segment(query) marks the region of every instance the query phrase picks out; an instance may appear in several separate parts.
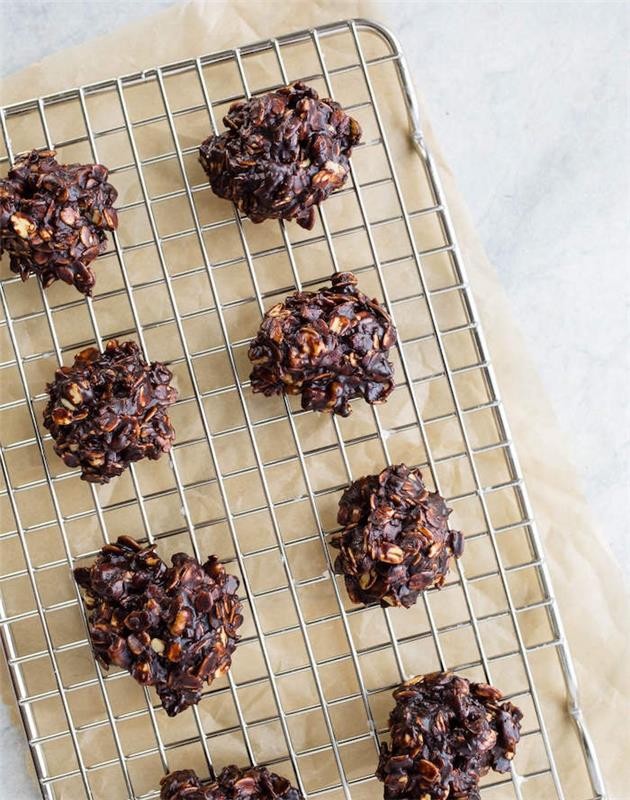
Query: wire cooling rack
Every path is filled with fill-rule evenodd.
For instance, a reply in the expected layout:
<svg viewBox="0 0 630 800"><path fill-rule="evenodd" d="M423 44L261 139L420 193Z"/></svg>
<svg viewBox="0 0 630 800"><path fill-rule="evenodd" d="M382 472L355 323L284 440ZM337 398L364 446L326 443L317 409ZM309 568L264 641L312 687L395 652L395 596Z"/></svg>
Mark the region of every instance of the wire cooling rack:
<svg viewBox="0 0 630 800"><path fill-rule="evenodd" d="M606 798L602 776L579 708L575 675L510 433L436 168L423 138L416 99L402 53L392 33L369 20L337 23L2 108L3 172L18 151L55 146L62 161L94 159L106 163L120 192L120 229L97 265L97 292L89 301L57 283L45 295L33 280L23 285L5 269L1 285L4 401L0 407L2 446L2 640L42 794L45 798L156 798L161 773L194 765L202 775L229 762L265 761L294 779L309 798L375 798L382 792L373 775L395 684L415 673L444 668L498 684L525 712L524 733L511 777L490 773L483 782L483 799ZM199 558L216 551L241 578L248 626L229 675L209 687L199 706L169 721L149 690L142 690L122 672L98 669L87 645L82 606L69 569L121 532L158 541L162 554L192 549ZM355 150L350 184L325 203L313 233L279 223L255 226L212 195L196 163L196 147L233 101L301 77L342 102L362 122L366 141ZM356 271L363 289L384 299L400 331L396 389L387 405L372 409L357 403L348 421L302 413L292 402L253 397L247 378L246 349L263 309L298 287L318 286L337 268ZM138 464L108 488L87 487L54 456L41 420L45 381L79 348L117 335L135 337L148 357L171 360L181 392L173 413L179 440L170 457L155 464ZM441 592L431 591L411 610L354 607L333 572L325 536L335 528L335 502L349 480L399 460L418 465L448 499L467 538L465 555ZM400 112L409 116L414 170L396 170L410 137L401 138Z"/></svg>

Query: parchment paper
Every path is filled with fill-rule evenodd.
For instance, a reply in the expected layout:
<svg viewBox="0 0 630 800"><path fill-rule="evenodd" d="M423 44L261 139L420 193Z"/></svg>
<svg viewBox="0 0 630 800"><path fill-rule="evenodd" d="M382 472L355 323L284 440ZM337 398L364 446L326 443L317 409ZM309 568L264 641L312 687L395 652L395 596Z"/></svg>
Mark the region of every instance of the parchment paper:
<svg viewBox="0 0 630 800"><path fill-rule="evenodd" d="M611 798L630 798L623 728L627 719L628 605L620 575L597 530L565 455L564 443L495 274L480 244L424 113L424 133L438 161L541 533L581 685L583 706L597 746ZM3 104L343 18L366 17L388 23L387 6L362 3L198 3L177 7L105 37L55 55L1 82L0 95ZM254 681L237 692L246 721L270 720L250 728L251 746L258 761L281 760L276 770L291 774L262 656L249 615L243 643L236 654L232 673L237 683ZM565 711L563 686L553 650L534 651L531 662L568 800L587 797L588 789L575 734ZM155 249L130 250L125 263L133 284L156 278L156 285L135 293L151 357L180 360L174 369L182 398L192 394L174 326L150 326L171 315ZM182 481L195 486L185 493L200 552L234 557L226 523L207 524L224 514L216 486L207 448L201 441L176 452ZM399 91L390 65L372 74L407 201L414 209L430 205L416 155L410 149ZM210 737L207 744L215 765L248 760L234 705L225 680L199 706L201 724ZM366 650L389 642L382 612L372 609L349 617L365 681L370 690L394 683L400 678L390 648ZM237 538L245 554L269 544L269 553L247 562L247 576L254 593L286 585L268 513L237 517ZM167 459L136 468L150 524L155 534L185 525ZM314 622L336 610L330 579L299 591L317 660L348 652L340 622ZM180 313L201 312L186 319L186 335L194 352L222 344L202 273L173 283ZM148 719L128 713L145 708L142 691L123 674L107 684L114 714L129 714L117 726L124 753L139 753L156 745ZM27 536L34 564L60 560L59 568L38 573L38 585L45 605L74 598L58 529L54 525ZM438 668L430 638L404 643L404 638L429 629L421 603L415 609L391 614L406 674ZM158 711L155 719L165 742L186 742L168 753L169 767L208 770L191 712L170 721ZM105 516L109 536L143 531L129 476L97 490L101 504L121 503ZM94 339L84 305L54 315L66 363L79 342ZM285 711L317 705L317 694L308 669L277 681ZM298 581L325 574L326 564L319 539L288 548L290 568ZM275 672L309 664L298 632L266 638ZM320 710L288 718L295 749L327 744L328 736ZM244 432L216 439L222 473L254 465L253 453ZM286 544L317 529L311 512L305 503L279 506L278 522ZM369 723L358 700L329 707L337 739L367 733ZM210 396L206 408L214 434L244 423L235 393ZM95 306L102 336L134 327L130 310L120 298L97 300ZM78 735L86 765L117 758L109 728L102 725ZM282 419L257 433L262 459L296 455L288 427ZM429 600L438 626L468 619L461 590L454 584ZM76 725L107 718L97 685L67 695ZM319 668L328 701L358 689L351 660ZM253 294L246 266L239 262L216 271L222 303ZM286 590L257 601L266 634L296 619ZM265 503L255 472L227 482L232 510L238 513ZM335 782L336 768L329 750L299 760L309 792ZM73 555L95 551L103 540L94 516L65 523ZM316 243L295 249L302 281L327 276L333 271L325 246ZM231 373L224 357L212 353L195 360L195 370L204 392L230 384ZM331 446L331 455L306 460L314 489L343 484L347 475ZM65 649L57 659L66 686L95 675L86 646ZM78 642L85 636L76 606L47 615L55 644ZM266 470L276 503L305 491L298 464ZM278 255L254 263L263 292L293 284L286 257ZM55 516L44 486L19 495L21 521L28 526ZM43 317L15 326L23 356L53 349ZM55 484L63 515L92 508L89 488L73 477ZM162 767L155 755L131 759L128 765L136 793L155 791ZM376 755L367 741L342 748L343 767L350 778L370 775ZM14 486L44 476L35 448L13 451L9 464ZM309 415L296 418L300 437L311 448L336 442L329 420ZM164 247L171 276L201 261L192 236ZM384 455L372 440L347 450L354 476L382 468ZM120 769L114 764L90 774L95 797L126 797ZM423 461L422 442L411 428L387 440L392 460ZM255 329L260 311L252 302L226 315L232 341L246 340ZM206 243L215 262L240 256L235 226L213 230ZM35 282L6 286L13 316L43 308ZM506 692L522 690L525 684L517 656L492 663L492 679ZM391 299L401 299L418 283L408 260L384 270ZM33 707L41 736L66 729L58 700L45 698ZM30 695L54 689L48 657L23 664L24 679ZM419 384L417 398L424 418L450 410L440 381ZM162 153L171 136L163 124L135 129L142 159ZM120 111L110 94L87 101L93 125L100 130L120 124ZM67 735L42 747L53 775L77 767ZM181 183L175 160L146 169L151 195L170 191ZM3 585L6 613L17 614L35 607L26 578ZM469 578L495 568L484 536L469 545L463 562ZM495 583L479 581L471 589L477 615L503 608L505 600ZM336 243L341 268L359 267L370 261L367 242L349 237ZM19 655L44 648L40 625L30 618L12 627ZM206 114L182 116L176 130L182 147L196 145L209 131ZM203 436L194 403L181 403L172 414L181 441ZM510 651L515 634L502 620L483 626L482 637L489 653ZM467 630L441 636L448 664L465 663L474 650ZM380 413L385 428L413 420L408 394L397 391ZM406 256L400 228L377 227L376 244L381 259ZM417 303L397 305L398 326L406 337L429 332ZM334 231L361 220L348 194L325 206ZM185 204L154 209L161 235L190 226ZM12 132L16 150L45 144L34 117L14 121ZM466 492L471 477L458 460L437 475L445 495ZM278 79L274 60L265 57L245 63L252 91ZM123 137L99 138L99 159L111 167L131 160ZM546 764L535 733L523 740L515 765L521 773ZM432 426L429 438L434 457L458 451L459 433L446 426ZM156 106L155 86L126 92L132 120L143 118ZM79 125L75 107L48 112L52 138L64 139ZM471 534L484 529L477 504L454 502L454 524ZM53 356L26 365L32 396L40 396L55 366ZM33 435L23 411L2 418L3 445ZM511 587L517 604L535 601L539 590L532 570L516 573ZM371 413L356 406L352 417L340 425L345 439L374 433ZM528 644L551 638L542 610L519 620ZM147 219L126 214L119 234L125 247L147 237ZM281 243L276 225L246 227L254 252ZM226 206L207 192L199 193L197 207L204 223L226 218ZM99 293L122 286L114 256L96 266ZM515 517L514 498L499 494L490 499L494 525L509 524ZM361 180L381 178L386 165L359 149L354 161ZM287 63L291 78L320 72L311 51L298 51ZM206 76L212 97L227 96L239 77L228 69ZM3 575L25 566L15 538L1 541ZM414 378L439 369L434 352L410 348ZM371 220L386 217L394 201L386 193L364 192ZM166 82L170 103L180 109L195 102L189 84L175 80ZM503 537L500 551L506 564L525 562L523 537ZM334 86L345 104L365 100L365 87L347 77ZM441 245L438 228L420 218L414 231L423 250ZM246 394L253 420L282 412L282 405ZM438 306L443 327L462 323L462 308L456 297ZM424 264L433 286L441 285L450 267L446 256L438 256ZM388 689L370 698L375 723L384 726L391 703ZM317 500L323 529L332 530L338 493ZM496 433L489 419L469 423L474 445L488 443ZM524 784L525 800L555 797L547 778ZM73 777L55 784L57 797L69 800L83 796L80 781ZM159 543L163 556L192 546L186 530ZM116 177L122 203L140 199L137 181ZM471 380L458 387L464 403L483 402L483 389ZM450 344L449 358L466 364L471 341L462 339ZM56 285L47 293L52 307L76 298L68 287ZM353 787L353 799L380 797L380 786L371 781ZM14 370L2 385L5 399L22 397ZM63 148L63 160L90 159L86 145ZM381 297L375 272L362 272L362 289ZM482 466L491 482L506 466L494 455ZM325 43L329 66L344 64L345 52ZM236 350L240 379L247 379L246 348ZM185 165L195 184L204 178L192 155ZM357 113L369 138L377 135L374 120ZM514 797L509 786L487 791L488 798ZM56 476L65 472L49 447L49 466ZM535 712L527 702L525 730L535 728ZM2 531L15 527L5 502ZM293 226L288 229L292 241L308 238ZM4 336L2 360L13 357Z"/></svg>

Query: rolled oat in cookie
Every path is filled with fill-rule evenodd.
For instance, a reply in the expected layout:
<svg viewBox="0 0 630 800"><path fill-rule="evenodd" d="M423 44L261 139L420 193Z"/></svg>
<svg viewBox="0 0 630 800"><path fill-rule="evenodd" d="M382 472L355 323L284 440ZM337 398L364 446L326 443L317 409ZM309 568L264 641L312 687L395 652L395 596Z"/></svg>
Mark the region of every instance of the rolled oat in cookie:
<svg viewBox="0 0 630 800"><path fill-rule="evenodd" d="M385 468L380 474L363 477L352 483L345 491L339 503L338 521L344 530L332 536L331 545L341 551L335 562L336 573L344 575L349 597L356 603L380 602L382 606L412 606L417 600L419 593L431 587L442 587L448 571L450 559L462 555L464 543L462 533L448 529L448 517L450 512L441 496L426 489L420 471L402 464Z"/></svg>
<svg viewBox="0 0 630 800"><path fill-rule="evenodd" d="M145 362L136 342L129 341L119 344L117 340L110 340L102 353L92 346L75 355L73 366L63 366L56 370L54 381L47 385L49 400L44 412L44 425L52 435L55 451L69 467L80 467L82 480L102 484L119 475L133 462L146 458L154 460L170 450L175 436L167 411L176 400L177 392L171 384L172 374L161 362Z"/></svg>
<svg viewBox="0 0 630 800"><path fill-rule="evenodd" d="M393 694L396 703L389 720L391 744L383 744L376 776L384 783L384 799L390 800L480 800L479 779L491 769L500 772L508 772L520 737L521 711L509 702L502 702L502 693L490 685L470 682L465 678L446 672L416 677L400 686Z"/></svg>
<svg viewBox="0 0 630 800"><path fill-rule="evenodd" d="M298 291L266 312L258 333L249 348L249 357L254 366L251 377L253 391L267 395L300 394L302 408L348 416L351 412L350 400L361 397L371 404L383 403L394 388L393 364L388 360L390 350L397 341L396 329L384 307L358 290L356 277L351 273L337 273L331 277L332 286L315 291Z"/></svg>
<svg viewBox="0 0 630 800"><path fill-rule="evenodd" d="M255 223L268 219L296 219L299 225L308 229L313 228L315 207L346 182L349 171L349 159L352 149L360 141L361 131L359 124L345 113L339 104L330 99L320 99L315 90L299 81L267 94L233 104L223 121L227 129L223 134L209 136L200 146L200 161L209 179L212 190L220 197L232 201Z"/></svg>
<svg viewBox="0 0 630 800"><path fill-rule="evenodd" d="M202 783L193 770L180 770L169 774L162 779L160 800L303 800L303 796L299 790L293 787L287 779L276 774L261 766L241 768L234 766L224 768L217 778Z"/></svg>
<svg viewBox="0 0 630 800"><path fill-rule="evenodd" d="M119 219L113 206L118 192L108 181L108 169L100 164L58 164L53 150L34 150L17 158L6 178L0 180L0 256L5 250L10 256L10 268L24 280L35 274L45 289L58 279L75 286L80 293L90 296L96 279L90 264L106 249L106 231L116 230Z"/></svg>
<svg viewBox="0 0 630 800"><path fill-rule="evenodd" d="M121 536L115 543L104 545L91 567L74 569L75 580L84 591L90 639L97 658L107 667L112 664L128 671L140 684L155 687L167 714L172 717L199 701L204 686L228 671L238 639L237 631L243 621L240 602L237 595L238 579L226 571L215 555L202 564L185 553L173 554L170 567L156 554L156 545L144 545L127 536Z"/></svg>

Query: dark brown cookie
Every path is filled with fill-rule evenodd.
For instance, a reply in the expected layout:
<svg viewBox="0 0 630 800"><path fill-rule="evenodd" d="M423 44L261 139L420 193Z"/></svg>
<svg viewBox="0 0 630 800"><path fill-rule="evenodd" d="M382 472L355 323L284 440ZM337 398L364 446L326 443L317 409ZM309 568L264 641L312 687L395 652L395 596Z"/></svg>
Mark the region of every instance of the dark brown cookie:
<svg viewBox="0 0 630 800"><path fill-rule="evenodd" d="M154 686L168 715L173 716L200 700L203 687L228 671L238 639L237 630L242 623L241 606L237 596L238 579L227 573L216 557L212 556L202 565L194 558L183 553L172 555L170 567L156 555L156 545L141 545L130 537L122 536L113 544L104 545L92 567L74 569L76 582L84 589L91 642L98 659L107 667L112 664L127 670L140 684Z"/></svg>
<svg viewBox="0 0 630 800"><path fill-rule="evenodd" d="M439 587L444 583L451 556L459 557L464 549L462 533L450 530L447 523L450 512L441 496L426 489L420 471L401 464L387 467L379 474L360 478L346 489L339 503L338 522L344 529L332 537L331 544L341 551L335 562L336 573L344 575L349 596L354 602L409 607L415 603L420 592L432 586Z"/></svg>
<svg viewBox="0 0 630 800"><path fill-rule="evenodd" d="M54 438L54 449L68 467L81 467L81 479L95 483L107 483L113 477L120 475L131 463L144 458L157 459L171 448L175 435L167 411L178 395L170 383L173 374L160 362L146 363L136 343L110 340L102 354L92 346L77 354L71 367L63 366L56 371L54 381L46 386L50 399L44 411L44 425Z"/></svg>
<svg viewBox="0 0 630 800"><path fill-rule="evenodd" d="M388 359L390 349L397 341L396 330L387 312L376 300L371 300L357 289L357 278L351 273L337 273L331 277L332 288L322 288L316 292L305 291L297 292L267 311L258 333L249 348L249 359L255 365L251 374L252 390L269 396L276 394L301 394L301 408L336 413L346 417L351 413L350 400L361 396L370 404L384 402L394 388L393 365Z"/></svg>
<svg viewBox="0 0 630 800"><path fill-rule="evenodd" d="M502 693L490 685L474 683L451 673L436 673L417 677L401 685L393 694L397 703L390 716L391 745L382 745L377 776L385 784L383 797L387 800L456 800L480 800L479 779L491 769L501 772L508 772L520 735L521 711L509 702L501 702Z"/></svg>
<svg viewBox="0 0 630 800"><path fill-rule="evenodd" d="M345 113L339 104L329 99L320 99L316 91L300 81L271 93L233 104L223 121L228 130L218 136L210 136L200 145L200 160L209 178L212 189L218 196L232 201L255 223L271 218L296 219L300 226L309 229L314 225L314 208L347 180L352 147L360 141L361 131L359 124Z"/></svg>
<svg viewBox="0 0 630 800"><path fill-rule="evenodd" d="M290 784L287 779L269 771L264 767L251 767L239 768L235 766L229 766L224 769L217 778L203 784L193 770L182 770L171 773L161 780L161 800L303 800L302 794Z"/></svg>
<svg viewBox="0 0 630 800"><path fill-rule="evenodd" d="M4 250L10 254L10 268L25 280L32 274L36 275L45 289L58 279L75 286L79 292L90 296L95 282L95 275L90 265L106 248L106 232L117 229L118 219L113 204L117 197L117 190L107 181L108 169L98 164L59 164L55 158L55 151L33 151L18 158L5 179L0 180L0 255Z"/></svg>

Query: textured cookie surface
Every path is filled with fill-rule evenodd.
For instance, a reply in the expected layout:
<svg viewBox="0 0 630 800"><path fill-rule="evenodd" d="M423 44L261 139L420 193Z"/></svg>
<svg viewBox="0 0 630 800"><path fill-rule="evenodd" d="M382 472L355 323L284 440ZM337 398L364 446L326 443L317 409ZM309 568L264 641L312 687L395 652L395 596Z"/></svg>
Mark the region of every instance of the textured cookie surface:
<svg viewBox="0 0 630 800"><path fill-rule="evenodd" d="M501 692L488 684L474 683L451 673L436 673L417 677L401 685L394 693L396 704L390 716L391 744L382 746L377 775L384 784L384 797L388 800L396 798L409 800L480 800L479 779L491 769L501 772L508 772L520 735L521 711L509 702L502 702Z"/></svg>
<svg viewBox="0 0 630 800"><path fill-rule="evenodd" d="M122 536L115 543L104 545L92 567L75 569L75 579L84 591L92 646L99 660L107 667L112 664L127 670L142 685L154 686L168 715L173 716L199 701L204 685L227 672L238 640L237 630L242 623L241 606L237 596L238 580L227 572L214 555L201 565L195 558L183 553L174 554L170 567L158 557L155 545L142 545L130 537Z"/></svg>
<svg viewBox="0 0 630 800"><path fill-rule="evenodd" d="M361 396L370 404L385 402L394 387L394 373L389 354L397 339L396 330L386 310L375 300L371 300L357 288L357 278L351 273L337 273L331 277L332 286L317 291L298 291L267 311L257 335L250 345L249 357L254 366L251 377L253 391L269 396L284 393L301 395L302 408L348 416L351 412L350 401Z"/></svg>
<svg viewBox="0 0 630 800"><path fill-rule="evenodd" d="M171 773L163 778L161 784L161 800L303 800L303 796L287 779L269 771L264 767L243 767L230 766L225 768L215 780L203 784L192 770L182 770Z"/></svg>
<svg viewBox="0 0 630 800"><path fill-rule="evenodd" d="M296 219L299 225L308 229L313 228L315 207L346 182L349 171L349 159L352 149L360 140L361 130L359 124L345 113L339 104L329 99L320 99L316 91L300 81L271 93L233 104L223 121L228 130L217 136L210 136L200 145L200 159L214 192L220 197L233 201L243 213L257 223L269 218Z"/></svg>
<svg viewBox="0 0 630 800"><path fill-rule="evenodd" d="M106 231L116 230L119 219L113 206L118 192L107 180L109 170L100 164L59 164L55 158L55 151L33 151L17 159L5 179L0 180L0 255L4 250L10 254L10 268L25 280L31 275L36 275L45 289L58 279L75 286L82 294L91 295L95 280L94 272L90 265L106 247Z"/></svg>
<svg viewBox="0 0 630 800"><path fill-rule="evenodd" d="M341 551L335 562L336 573L343 574L350 598L357 603L379 602L384 606L410 606L415 603L420 592L432 586L441 587L448 572L450 559L461 555L463 550L462 533L448 529L448 516L450 512L441 496L426 489L420 471L401 464L387 467L380 474L363 477L351 484L341 497L337 519L343 530L332 537L331 544Z"/></svg>
<svg viewBox="0 0 630 800"><path fill-rule="evenodd" d="M81 479L95 483L106 483L123 472L131 463L144 458L155 460L171 448L175 434L167 412L177 395L175 388L171 386L172 373L160 361L147 364L135 342L110 340L101 354L95 347L87 348L76 355L72 366L63 366L56 371L54 381L47 385L49 400L44 412L44 425L53 437L55 451L69 467L81 467Z"/></svg>

